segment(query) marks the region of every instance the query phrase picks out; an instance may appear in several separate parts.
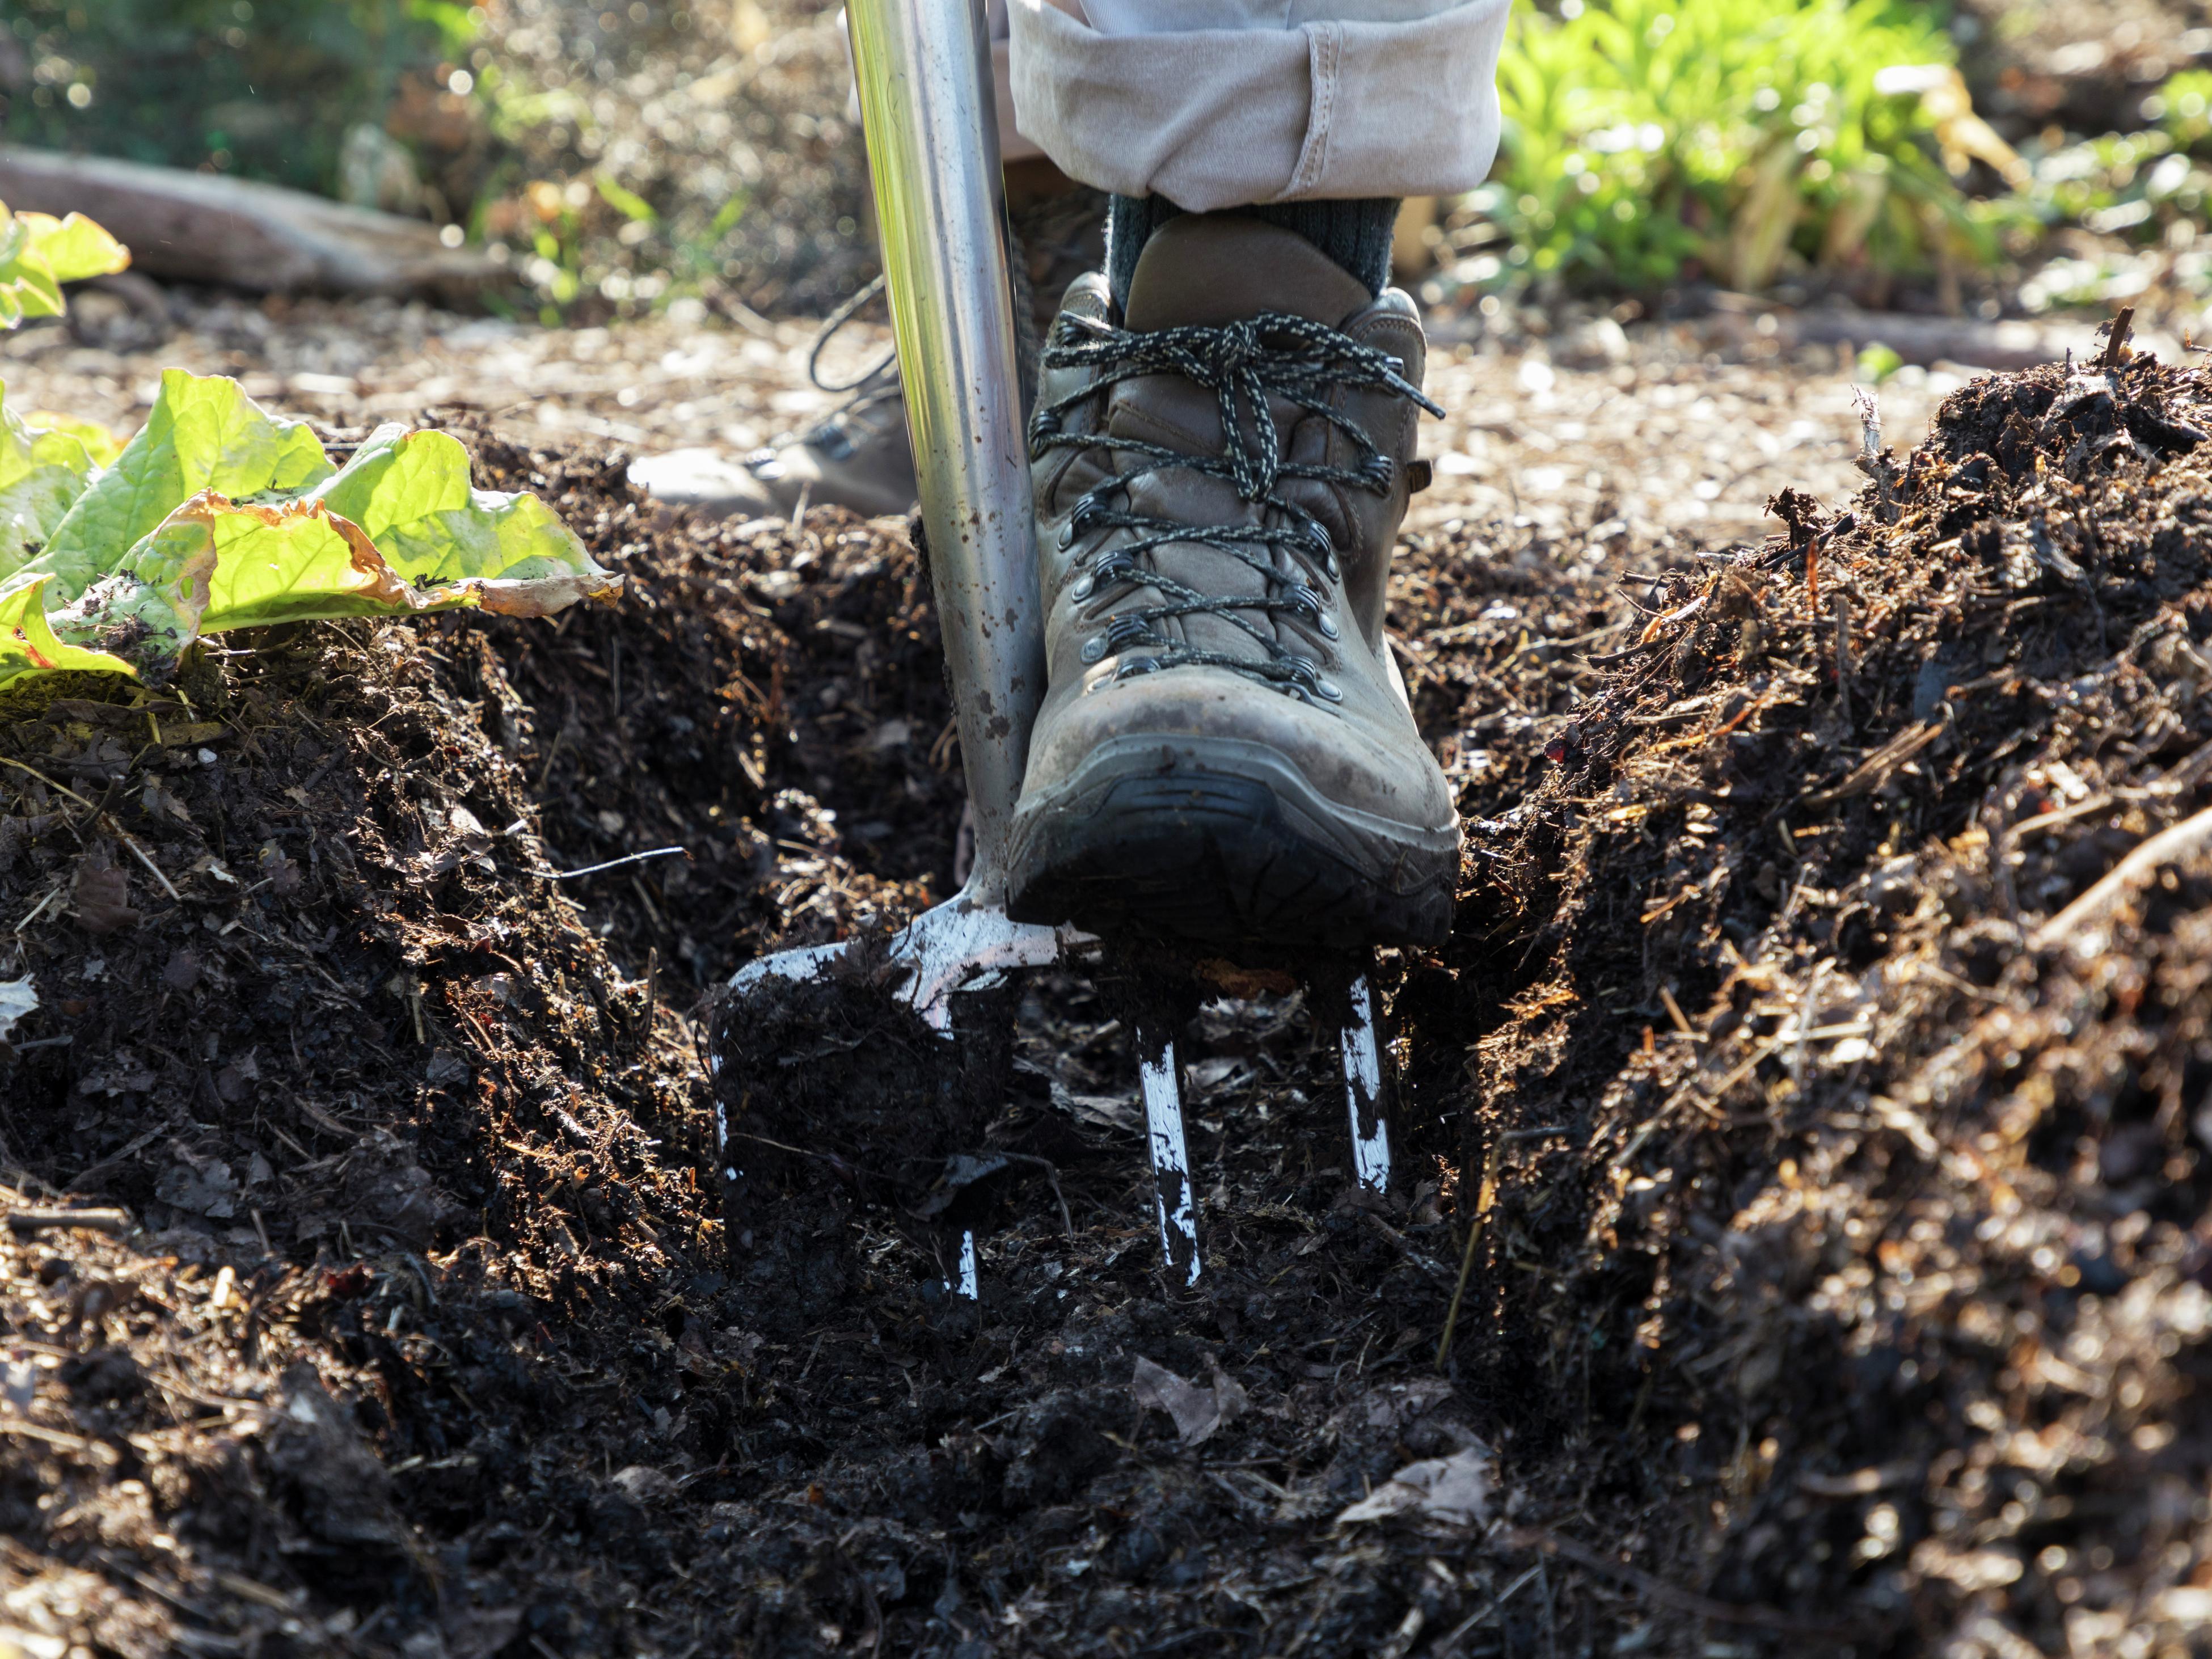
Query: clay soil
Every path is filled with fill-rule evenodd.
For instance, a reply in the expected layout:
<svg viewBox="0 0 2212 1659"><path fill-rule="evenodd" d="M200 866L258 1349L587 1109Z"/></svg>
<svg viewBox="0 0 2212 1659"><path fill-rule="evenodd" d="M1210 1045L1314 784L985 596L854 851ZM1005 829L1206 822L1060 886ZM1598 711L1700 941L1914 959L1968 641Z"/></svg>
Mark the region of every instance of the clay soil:
<svg viewBox="0 0 2212 1659"><path fill-rule="evenodd" d="M1054 975L980 1004L961 1050L854 999L732 1006L714 989L762 950L882 929L952 890L962 794L925 580L898 525L815 511L799 526L656 523L610 451L448 412L492 482L545 492L631 586L623 605L533 624L465 617L234 636L151 695L90 679L20 694L0 714L0 979L30 975L40 997L0 1060L0 1652L39 1655L1385 1655L2186 1654L2212 1615L2212 1292L2206 1152L2212 1137L2212 381L2146 359L1973 380L1856 498L1783 500L1786 532L1736 545L1527 515L1420 520L1395 585L1408 678L1470 823L1458 927L1443 950L1379 963L1395 1077L1400 1190L1355 1199L1324 996L1249 977L1181 1012L1206 1273L1192 1289L1158 1264L1128 1026L1167 980ZM733 1209L715 1177L710 1055L747 1161ZM946 1293L961 1231L980 1239L981 1304Z"/></svg>

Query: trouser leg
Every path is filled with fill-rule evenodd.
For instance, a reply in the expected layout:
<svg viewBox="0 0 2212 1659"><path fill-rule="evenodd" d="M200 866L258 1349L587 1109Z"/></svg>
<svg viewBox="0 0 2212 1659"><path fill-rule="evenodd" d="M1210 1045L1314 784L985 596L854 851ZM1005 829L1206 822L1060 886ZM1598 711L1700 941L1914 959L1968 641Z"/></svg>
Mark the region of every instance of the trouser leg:
<svg viewBox="0 0 2212 1659"><path fill-rule="evenodd" d="M1480 184L1494 155L1500 118L1493 80L1510 0L1011 0L1009 66L1018 129L1073 178L1127 198L1158 196L1191 212L1285 203L1457 194Z"/></svg>

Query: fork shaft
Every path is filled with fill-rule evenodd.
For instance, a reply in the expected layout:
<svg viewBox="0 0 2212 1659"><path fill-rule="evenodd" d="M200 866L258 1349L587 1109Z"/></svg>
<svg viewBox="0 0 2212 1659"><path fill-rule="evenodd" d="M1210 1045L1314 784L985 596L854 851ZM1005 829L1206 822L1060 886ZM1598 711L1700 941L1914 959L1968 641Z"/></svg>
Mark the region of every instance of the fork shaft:
<svg viewBox="0 0 2212 1659"><path fill-rule="evenodd" d="M951 677L976 841L968 894L981 905L1002 902L1004 846L1045 676L1029 465L1021 411L998 138L981 0L848 0L847 8L891 311L939 621Z"/></svg>

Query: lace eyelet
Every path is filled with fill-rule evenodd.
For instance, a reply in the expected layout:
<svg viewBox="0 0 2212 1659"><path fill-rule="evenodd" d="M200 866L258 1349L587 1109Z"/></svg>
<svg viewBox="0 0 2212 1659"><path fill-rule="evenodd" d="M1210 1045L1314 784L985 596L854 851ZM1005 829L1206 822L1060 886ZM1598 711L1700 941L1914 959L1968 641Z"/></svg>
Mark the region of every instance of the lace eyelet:
<svg viewBox="0 0 2212 1659"><path fill-rule="evenodd" d="M1095 590L1095 581L1092 574L1085 574L1076 580L1070 586L1069 592L1071 598L1078 601L1086 600Z"/></svg>
<svg viewBox="0 0 2212 1659"><path fill-rule="evenodd" d="M1043 438L1059 435L1062 429L1061 419L1058 415L1048 410L1040 410L1033 418L1031 428L1032 437Z"/></svg>
<svg viewBox="0 0 2212 1659"><path fill-rule="evenodd" d="M1316 617L1316 627L1324 638L1335 642L1340 636L1340 629L1332 616L1322 611Z"/></svg>
<svg viewBox="0 0 2212 1659"><path fill-rule="evenodd" d="M1117 667L1115 677L1117 681L1139 678L1157 671L1161 665L1160 659L1152 657L1136 657L1125 659Z"/></svg>
<svg viewBox="0 0 2212 1659"><path fill-rule="evenodd" d="M1314 683L1313 691L1322 699L1333 704L1341 702L1344 695L1340 688L1326 678L1320 678Z"/></svg>
<svg viewBox="0 0 2212 1659"><path fill-rule="evenodd" d="M1376 489L1387 491L1391 486L1395 476L1395 463L1388 455L1376 454L1364 461L1360 469L1363 477Z"/></svg>
<svg viewBox="0 0 2212 1659"><path fill-rule="evenodd" d="M1107 640L1103 635L1093 636L1085 641L1079 653L1082 662L1093 665L1105 658L1107 649Z"/></svg>

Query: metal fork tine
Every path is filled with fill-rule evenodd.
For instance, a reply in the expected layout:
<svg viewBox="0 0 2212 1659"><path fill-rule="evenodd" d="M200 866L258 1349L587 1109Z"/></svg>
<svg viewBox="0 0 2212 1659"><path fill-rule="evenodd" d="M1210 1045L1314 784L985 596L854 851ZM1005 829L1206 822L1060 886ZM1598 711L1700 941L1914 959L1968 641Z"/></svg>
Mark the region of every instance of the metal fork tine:
<svg viewBox="0 0 2212 1659"><path fill-rule="evenodd" d="M1356 1177L1361 1188L1379 1196L1388 1192L1392 1174L1389 1127L1384 1108L1381 1062L1372 995L1367 975L1355 976L1349 987L1350 1019L1340 1030L1340 1043Z"/></svg>
<svg viewBox="0 0 2212 1659"><path fill-rule="evenodd" d="M964 1229L962 1233L958 1262L958 1280L954 1288L959 1296L972 1303L981 1301L975 1235L972 1229Z"/></svg>
<svg viewBox="0 0 2212 1659"><path fill-rule="evenodd" d="M1191 1178L1182 1106L1178 1070L1173 1039L1140 1030L1139 1033L1140 1079L1146 1109L1157 1220L1164 1254L1170 1267L1184 1267L1186 1285L1194 1285L1200 1274L1194 1186Z"/></svg>

